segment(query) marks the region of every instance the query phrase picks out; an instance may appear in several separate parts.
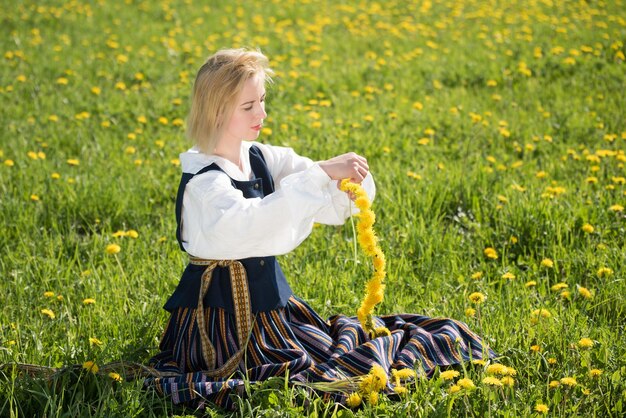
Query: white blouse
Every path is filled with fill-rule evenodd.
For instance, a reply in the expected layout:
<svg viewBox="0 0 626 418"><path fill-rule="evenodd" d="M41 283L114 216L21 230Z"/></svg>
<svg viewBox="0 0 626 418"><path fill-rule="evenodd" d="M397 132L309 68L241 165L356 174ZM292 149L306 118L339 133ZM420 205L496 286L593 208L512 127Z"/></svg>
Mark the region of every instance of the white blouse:
<svg viewBox="0 0 626 418"><path fill-rule="evenodd" d="M182 233L183 245L189 254L204 259L237 259L285 254L297 247L311 233L314 222L332 225L340 225L353 213L359 212L346 193L339 190L336 181L330 179L317 163L298 155L290 148L254 143L262 152L275 184L275 192L262 199L258 198L246 199L241 191L233 188L228 176L240 181L250 180L251 172L249 157L249 149L253 143L243 141L241 149L242 170L230 161L219 156L203 154L194 148L179 155L183 172L194 173L215 162L227 175L217 169L194 177L187 184L183 199L182 216ZM362 185L372 201L375 195L374 179L369 172Z"/></svg>

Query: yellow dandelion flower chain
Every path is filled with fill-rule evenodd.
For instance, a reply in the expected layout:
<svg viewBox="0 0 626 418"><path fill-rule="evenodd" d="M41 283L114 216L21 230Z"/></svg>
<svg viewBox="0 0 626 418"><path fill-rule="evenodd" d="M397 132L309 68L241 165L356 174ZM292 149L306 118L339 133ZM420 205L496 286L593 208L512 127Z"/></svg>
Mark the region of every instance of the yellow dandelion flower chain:
<svg viewBox="0 0 626 418"><path fill-rule="evenodd" d="M373 225L375 221L375 215L371 209L371 203L364 189L358 184L352 183L347 179L343 179L340 185L341 190L352 193L355 197L355 205L361 212L356 215L358 218L357 227L357 240L361 248L365 254L373 259L374 273L366 285L366 292L360 306L357 311L357 316L364 330L370 334L373 338L385 335L390 335L390 331L384 327L375 327L372 313L375 305L381 303L384 297L384 292L385 286L384 281L386 274L385 265L386 267L385 257L381 249L378 244L378 238L373 229Z"/></svg>

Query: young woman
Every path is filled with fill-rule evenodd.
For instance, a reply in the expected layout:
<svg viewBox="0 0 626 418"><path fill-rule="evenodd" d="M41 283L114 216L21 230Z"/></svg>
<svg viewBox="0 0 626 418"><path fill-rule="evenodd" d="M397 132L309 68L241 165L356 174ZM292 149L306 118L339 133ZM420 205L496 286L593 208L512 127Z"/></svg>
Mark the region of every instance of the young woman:
<svg viewBox="0 0 626 418"><path fill-rule="evenodd" d="M231 392L243 388L243 379L257 381L287 374L294 381L332 381L343 377L365 375L376 363L389 373L392 368L418 368L430 373L437 365L445 366L494 354L463 323L448 319L405 314L376 318L377 324L388 327L392 335L371 339L363 330L357 319L340 315L324 320L310 306L294 295L275 257L293 250L310 234L314 223L341 224L350 216L350 196L338 189L338 181L345 178L362 185L370 198L374 199L375 187L366 159L354 153L343 154L324 161L314 162L287 148L256 143L265 118L265 85L272 74L267 58L259 52L237 49L220 51L208 59L196 76L187 132L196 145L180 157L183 172L176 203L177 236L181 249L189 254L189 262L177 287L165 306L171 315L160 344L161 352L150 361L161 377L148 379L145 384L172 396L173 402L201 406L207 401L226 407L232 407Z"/></svg>

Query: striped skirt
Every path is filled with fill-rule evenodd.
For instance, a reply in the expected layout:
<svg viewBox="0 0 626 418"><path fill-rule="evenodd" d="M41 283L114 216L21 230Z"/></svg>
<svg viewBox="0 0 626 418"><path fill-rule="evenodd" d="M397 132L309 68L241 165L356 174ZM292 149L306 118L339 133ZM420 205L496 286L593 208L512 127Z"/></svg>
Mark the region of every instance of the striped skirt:
<svg viewBox="0 0 626 418"><path fill-rule="evenodd" d="M284 309L256 313L252 330L245 353L235 374L227 379L208 378L202 371L208 369L203 356L194 308L178 308L173 311L160 344L160 353L151 359L150 365L167 377L153 377L146 379L145 386L154 388L160 393L171 396L173 402L202 408L207 402L229 409L234 406L230 395L243 393L244 377L252 383L288 373L290 380L302 382L331 382L342 378L367 374L375 363L387 370L411 367L429 376L437 366L449 366L473 359L494 357L495 353L462 322L445 318L433 318L412 314L391 315L376 318L377 326L386 326L392 335L371 339L365 334L356 318L338 315L324 321L309 305L293 295ZM217 368L239 351L234 316L219 308L207 307L205 311L205 321L210 339L215 349Z"/></svg>

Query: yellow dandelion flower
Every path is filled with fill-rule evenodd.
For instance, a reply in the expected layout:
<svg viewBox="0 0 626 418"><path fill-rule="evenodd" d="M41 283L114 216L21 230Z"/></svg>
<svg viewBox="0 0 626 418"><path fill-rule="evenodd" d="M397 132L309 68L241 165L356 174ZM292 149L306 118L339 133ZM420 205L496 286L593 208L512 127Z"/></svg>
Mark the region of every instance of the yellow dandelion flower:
<svg viewBox="0 0 626 418"><path fill-rule="evenodd" d="M539 352L541 351L541 347L538 345L532 345L530 348L531 351L535 352Z"/></svg>
<svg viewBox="0 0 626 418"><path fill-rule="evenodd" d="M468 296L468 298L471 302L475 304L479 304L483 303L486 299L486 296L483 294L479 292L474 292Z"/></svg>
<svg viewBox="0 0 626 418"><path fill-rule="evenodd" d="M367 396L368 403L374 406L378 404L379 400L379 396L378 392L372 391L374 392L370 392Z"/></svg>
<svg viewBox="0 0 626 418"><path fill-rule="evenodd" d="M470 277L475 280L478 280L482 278L483 276L483 272L481 271L477 271L479 272L474 272Z"/></svg>
<svg viewBox="0 0 626 418"><path fill-rule="evenodd" d="M8 159L4 161L4 165L8 167L13 167L14 165L14 161L10 159Z"/></svg>
<svg viewBox="0 0 626 418"><path fill-rule="evenodd" d="M96 300L92 298L87 298L83 300L83 305L88 306L86 305L91 305L96 303Z"/></svg>
<svg viewBox="0 0 626 418"><path fill-rule="evenodd" d="M51 291L47 291L43 293L44 297L49 298L54 297L55 293Z"/></svg>
<svg viewBox="0 0 626 418"><path fill-rule="evenodd" d="M47 317L51 319L55 319L55 315L53 311L49 309L45 308L40 310L40 313L47 316Z"/></svg>
<svg viewBox="0 0 626 418"><path fill-rule="evenodd" d="M362 404L362 397L357 392L350 394L346 400L346 402L347 406L351 408L355 408Z"/></svg>
<svg viewBox="0 0 626 418"><path fill-rule="evenodd" d="M547 414L548 410L549 412L549 407L546 405L541 403L537 403L535 406L534 410L540 414Z"/></svg>
<svg viewBox="0 0 626 418"><path fill-rule="evenodd" d="M392 375L394 378L402 381L410 379L415 377L416 375L415 371L412 369L408 368L405 368L401 369L396 369L392 370Z"/></svg>
<svg viewBox="0 0 626 418"><path fill-rule="evenodd" d="M504 385L503 384L500 379L490 376L486 376L488 377L483 378L482 383L488 386L498 387L502 387Z"/></svg>
<svg viewBox="0 0 626 418"><path fill-rule="evenodd" d="M515 381L512 377L508 376L505 376L501 378L501 381L504 386L513 387L515 383Z"/></svg>
<svg viewBox="0 0 626 418"><path fill-rule="evenodd" d="M553 365L557 364L557 359L553 357L551 357L547 359L548 364Z"/></svg>
<svg viewBox="0 0 626 418"><path fill-rule="evenodd" d="M556 388L560 386L560 382L556 380L553 380L549 382L548 386L552 389Z"/></svg>
<svg viewBox="0 0 626 418"><path fill-rule="evenodd" d="M593 347L594 343L594 341L589 338L582 338L577 342L578 346L582 349L588 349Z"/></svg>
<svg viewBox="0 0 626 418"><path fill-rule="evenodd" d="M551 289L553 292L557 292L563 289L565 289L569 287L568 284L561 282L552 286Z"/></svg>
<svg viewBox="0 0 626 418"><path fill-rule="evenodd" d="M95 374L99 371L99 367L97 365L94 361L86 361L82 366L85 371Z"/></svg>
<svg viewBox="0 0 626 418"><path fill-rule="evenodd" d="M567 386L572 387L577 385L577 382L575 378L571 377L565 377L560 379L560 383Z"/></svg>
<svg viewBox="0 0 626 418"><path fill-rule="evenodd" d="M497 259L498 257L497 251L493 248L489 247L484 249L484 254L487 258L492 259Z"/></svg>
<svg viewBox="0 0 626 418"><path fill-rule="evenodd" d="M600 369L591 369L589 372L589 376L593 378L597 378L602 375L603 371Z"/></svg>
<svg viewBox="0 0 626 418"><path fill-rule="evenodd" d="M373 376L373 386L375 390L381 390L387 385L388 377L386 371L379 365L374 365L369 373Z"/></svg>
<svg viewBox="0 0 626 418"><path fill-rule="evenodd" d="M457 381L457 385L458 385L462 388L468 390L475 388L475 385L471 379L467 378L462 378Z"/></svg>
<svg viewBox="0 0 626 418"><path fill-rule="evenodd" d="M471 317L475 317L476 314L476 310L472 308L466 308L465 313L466 316Z"/></svg>
<svg viewBox="0 0 626 418"><path fill-rule="evenodd" d="M461 391L461 387L459 385L455 384L451 386L450 387L448 390L449 393L452 394L457 393Z"/></svg>
<svg viewBox="0 0 626 418"><path fill-rule="evenodd" d="M600 278L607 277L611 276L614 272L611 268L605 267L601 267L597 272L597 276Z"/></svg>
<svg viewBox="0 0 626 418"><path fill-rule="evenodd" d="M108 375L111 379L119 383L121 383L123 380L119 373L113 372L108 373Z"/></svg>
<svg viewBox="0 0 626 418"><path fill-rule="evenodd" d="M509 272L507 272L501 276L502 278L503 279L512 280L516 278L516 277L513 273Z"/></svg>
<svg viewBox="0 0 626 418"><path fill-rule="evenodd" d="M579 285L578 290L579 295L586 299L591 299L593 296L591 292L586 288Z"/></svg>
<svg viewBox="0 0 626 418"><path fill-rule="evenodd" d="M525 285L526 288L535 287L537 284L537 282L533 280L526 282Z"/></svg>
<svg viewBox="0 0 626 418"><path fill-rule="evenodd" d="M617 204L616 204L609 207L609 210L616 212L620 212L624 211L624 206Z"/></svg>
<svg viewBox="0 0 626 418"><path fill-rule="evenodd" d="M454 378L459 376L460 374L458 371L454 370L446 370L448 371L441 372L440 377L441 379L446 380L453 380Z"/></svg>
<svg viewBox="0 0 626 418"><path fill-rule="evenodd" d="M115 244L108 244L105 250L106 253L111 255L119 253L121 251L121 247L119 245Z"/></svg>
<svg viewBox="0 0 626 418"><path fill-rule="evenodd" d="M550 318L552 316L550 312L546 309L542 308L538 309L536 309L531 312L531 316L534 317Z"/></svg>
<svg viewBox="0 0 626 418"><path fill-rule="evenodd" d="M93 346L102 346L103 342L98 339L94 337L90 337L89 340L90 345Z"/></svg>
<svg viewBox="0 0 626 418"><path fill-rule="evenodd" d="M78 159L69 159L65 162L67 162L67 164L74 166L78 166L80 163Z"/></svg>
<svg viewBox="0 0 626 418"><path fill-rule="evenodd" d="M473 359L471 362L472 364L477 365L484 366L486 364L485 360L479 359Z"/></svg>
<svg viewBox="0 0 626 418"><path fill-rule="evenodd" d="M394 389L393 389L396 394L401 395L406 395L408 392L407 388L403 386L395 386Z"/></svg>
<svg viewBox="0 0 626 418"><path fill-rule="evenodd" d="M496 363L489 365L486 370L486 373L491 375L496 374L505 375L506 373L507 367L502 364Z"/></svg>
<svg viewBox="0 0 626 418"><path fill-rule="evenodd" d="M540 262L541 267L549 268L553 268L554 266L554 261L549 258L545 258Z"/></svg>

